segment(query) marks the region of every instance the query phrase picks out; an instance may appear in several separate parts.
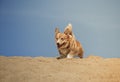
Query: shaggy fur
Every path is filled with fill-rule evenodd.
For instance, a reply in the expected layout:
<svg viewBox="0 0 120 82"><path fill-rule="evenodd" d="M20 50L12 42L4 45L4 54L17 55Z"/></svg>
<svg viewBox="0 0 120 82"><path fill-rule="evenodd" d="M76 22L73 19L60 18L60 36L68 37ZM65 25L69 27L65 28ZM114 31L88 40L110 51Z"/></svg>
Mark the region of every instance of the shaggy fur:
<svg viewBox="0 0 120 82"><path fill-rule="evenodd" d="M55 30L55 39L56 43L60 56L61 57L57 57L57 59L66 58L66 57L69 58L73 58L75 56L80 56L78 57L83 58L83 52L84 52L82 47L80 43L81 42L79 42L76 40L74 35L72 31L72 25L71 24L67 24L69 25L65 28L64 33L61 33L57 27Z"/></svg>

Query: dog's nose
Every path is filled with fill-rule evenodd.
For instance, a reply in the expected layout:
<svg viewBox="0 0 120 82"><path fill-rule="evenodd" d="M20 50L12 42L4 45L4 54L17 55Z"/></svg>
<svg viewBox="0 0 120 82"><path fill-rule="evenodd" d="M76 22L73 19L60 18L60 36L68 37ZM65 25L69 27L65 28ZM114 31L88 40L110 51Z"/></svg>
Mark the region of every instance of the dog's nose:
<svg viewBox="0 0 120 82"><path fill-rule="evenodd" d="M59 46L59 43L56 44Z"/></svg>
<svg viewBox="0 0 120 82"><path fill-rule="evenodd" d="M61 44L57 43L57 47L60 47L60 45Z"/></svg>

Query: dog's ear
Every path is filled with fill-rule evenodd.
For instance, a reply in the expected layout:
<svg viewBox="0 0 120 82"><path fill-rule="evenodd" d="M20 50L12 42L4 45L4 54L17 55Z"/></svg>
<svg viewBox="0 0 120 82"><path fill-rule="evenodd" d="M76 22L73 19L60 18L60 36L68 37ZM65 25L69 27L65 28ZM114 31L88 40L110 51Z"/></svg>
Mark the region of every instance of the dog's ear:
<svg viewBox="0 0 120 82"><path fill-rule="evenodd" d="M60 32L58 28L55 28L55 34L61 33Z"/></svg>
<svg viewBox="0 0 120 82"><path fill-rule="evenodd" d="M64 34L68 35L72 35L70 36L74 35L72 33L72 25L71 24L67 24L69 25L65 28L64 33Z"/></svg>
<svg viewBox="0 0 120 82"><path fill-rule="evenodd" d="M71 35L68 35L67 33L67 39L69 39Z"/></svg>

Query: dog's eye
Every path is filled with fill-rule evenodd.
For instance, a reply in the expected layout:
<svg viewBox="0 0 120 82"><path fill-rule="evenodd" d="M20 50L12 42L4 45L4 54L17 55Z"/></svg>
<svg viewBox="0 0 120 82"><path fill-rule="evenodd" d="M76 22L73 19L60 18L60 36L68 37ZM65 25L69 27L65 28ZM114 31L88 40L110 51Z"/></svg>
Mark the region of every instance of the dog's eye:
<svg viewBox="0 0 120 82"><path fill-rule="evenodd" d="M55 39L58 40L58 38Z"/></svg>
<svg viewBox="0 0 120 82"><path fill-rule="evenodd" d="M64 40L64 38L61 38L61 40Z"/></svg>

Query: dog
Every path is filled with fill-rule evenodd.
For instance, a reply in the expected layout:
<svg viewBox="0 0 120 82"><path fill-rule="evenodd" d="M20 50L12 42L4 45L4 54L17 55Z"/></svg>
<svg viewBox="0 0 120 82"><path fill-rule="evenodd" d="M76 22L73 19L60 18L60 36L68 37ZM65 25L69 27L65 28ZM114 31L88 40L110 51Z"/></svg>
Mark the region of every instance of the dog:
<svg viewBox="0 0 120 82"><path fill-rule="evenodd" d="M79 41L76 40L75 36L72 31L72 25L70 24L68 24L65 29L63 33L58 30L60 29L56 28L55 29L55 40L60 56L56 58L58 59L67 58L73 58L75 56L79 56L77 57L83 58L83 55L84 51L82 46Z"/></svg>

